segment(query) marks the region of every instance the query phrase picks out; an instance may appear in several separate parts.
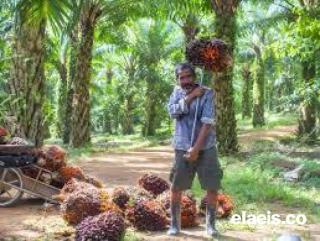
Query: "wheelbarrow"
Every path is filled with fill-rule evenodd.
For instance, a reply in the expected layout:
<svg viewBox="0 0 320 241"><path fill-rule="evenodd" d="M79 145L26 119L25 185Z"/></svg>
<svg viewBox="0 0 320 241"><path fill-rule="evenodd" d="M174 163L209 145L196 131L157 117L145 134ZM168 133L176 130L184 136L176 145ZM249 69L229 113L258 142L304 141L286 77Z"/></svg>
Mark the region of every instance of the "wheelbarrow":
<svg viewBox="0 0 320 241"><path fill-rule="evenodd" d="M22 146L0 145L0 207L7 207L16 204L22 197L24 193L40 198L52 203L59 203L52 197L59 194L60 189L51 185L46 181L45 183L42 177L46 175L46 180L53 178L53 173L49 170L43 168L37 165L37 161L36 148L32 146ZM36 175L32 177L25 175L23 171L25 167L30 167L36 170Z"/></svg>

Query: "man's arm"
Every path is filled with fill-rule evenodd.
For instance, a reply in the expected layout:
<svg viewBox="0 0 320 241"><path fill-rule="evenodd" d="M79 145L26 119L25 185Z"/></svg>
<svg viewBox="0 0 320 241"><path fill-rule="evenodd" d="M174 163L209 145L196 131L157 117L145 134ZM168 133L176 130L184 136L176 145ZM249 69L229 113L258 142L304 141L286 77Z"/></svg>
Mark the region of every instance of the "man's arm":
<svg viewBox="0 0 320 241"><path fill-rule="evenodd" d="M171 118L177 118L184 114L187 114L189 110L185 99L178 96L178 90L176 86L170 96L169 101L167 105L167 109Z"/></svg>
<svg viewBox="0 0 320 241"><path fill-rule="evenodd" d="M211 89L204 104L203 110L201 114L201 119L202 125L198 136L194 145L189 149L188 153L187 158L192 161L197 159L198 158L198 154L204 144L210 130L210 129L214 127L215 123L214 118L215 118L214 107L213 96L213 92Z"/></svg>
<svg viewBox="0 0 320 241"><path fill-rule="evenodd" d="M200 130L199 134L194 145L193 144L193 149L194 149L199 152L203 145L207 137L209 132L212 127L212 124L203 123Z"/></svg>
<svg viewBox="0 0 320 241"><path fill-rule="evenodd" d="M172 94L171 94L167 108L171 118L177 118L189 113L189 106L192 101L197 97L201 96L204 94L204 90L202 87L198 87L189 93L183 98L179 97L177 91L178 93L178 90L176 86L175 88Z"/></svg>

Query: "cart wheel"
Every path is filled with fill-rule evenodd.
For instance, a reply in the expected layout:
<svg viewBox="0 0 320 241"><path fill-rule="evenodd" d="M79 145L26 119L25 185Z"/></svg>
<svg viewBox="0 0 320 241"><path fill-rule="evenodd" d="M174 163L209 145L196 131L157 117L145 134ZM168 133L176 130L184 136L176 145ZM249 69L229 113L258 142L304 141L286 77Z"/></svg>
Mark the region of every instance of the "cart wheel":
<svg viewBox="0 0 320 241"><path fill-rule="evenodd" d="M23 186L22 180L20 174L16 169L10 168L8 169L0 170L0 207L6 207L14 205L20 199L24 192L20 190Z"/></svg>

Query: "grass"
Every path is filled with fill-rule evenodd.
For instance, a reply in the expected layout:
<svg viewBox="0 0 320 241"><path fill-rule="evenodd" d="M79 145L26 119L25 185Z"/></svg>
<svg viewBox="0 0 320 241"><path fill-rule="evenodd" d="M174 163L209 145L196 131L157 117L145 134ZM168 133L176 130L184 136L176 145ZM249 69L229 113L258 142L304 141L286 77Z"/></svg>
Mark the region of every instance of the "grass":
<svg viewBox="0 0 320 241"><path fill-rule="evenodd" d="M270 113L265 113L265 115L266 125L262 127L258 127L253 129L262 129L260 130L267 129L271 129L278 126L293 125L297 124L297 120L298 118L297 114L293 113L276 113L268 112ZM253 128L252 125L252 120L250 119L242 119L241 115L239 114L236 116L237 120L237 125L239 130L249 130Z"/></svg>
<svg viewBox="0 0 320 241"><path fill-rule="evenodd" d="M274 152L272 153L264 153L251 156L245 161L231 157L221 157L220 161L224 170L223 185L223 191L231 195L235 201L235 213L241 213L241 211L246 211L252 213L260 213L272 208L275 203L288 208L294 213L301 211L307 215L309 221L314 222L320 222L320 211L319 207L320 201L319 188L313 185L304 185L309 182L316 183L320 182L320 177L312 177L312 179L306 179L299 183L289 183L284 181L281 177L281 168L271 165L271 162L286 157L278 153ZM309 160L295 159L296 163L309 163L306 168L309 172L319 168L319 164L315 161ZM201 189L199 181L196 179L191 190L199 200L204 194Z"/></svg>
<svg viewBox="0 0 320 241"><path fill-rule="evenodd" d="M140 238L139 235L132 230L128 229L130 230L127 230L124 237L122 241L139 241L141 240L141 236Z"/></svg>

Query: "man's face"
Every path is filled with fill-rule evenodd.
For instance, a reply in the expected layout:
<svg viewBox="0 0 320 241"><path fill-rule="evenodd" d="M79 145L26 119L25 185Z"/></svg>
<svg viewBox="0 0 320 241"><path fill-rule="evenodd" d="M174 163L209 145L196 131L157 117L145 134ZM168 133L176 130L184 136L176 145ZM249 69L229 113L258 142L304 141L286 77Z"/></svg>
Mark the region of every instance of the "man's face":
<svg viewBox="0 0 320 241"><path fill-rule="evenodd" d="M182 69L178 74L178 81L181 87L187 91L190 91L192 88L194 84L194 77L189 69Z"/></svg>

